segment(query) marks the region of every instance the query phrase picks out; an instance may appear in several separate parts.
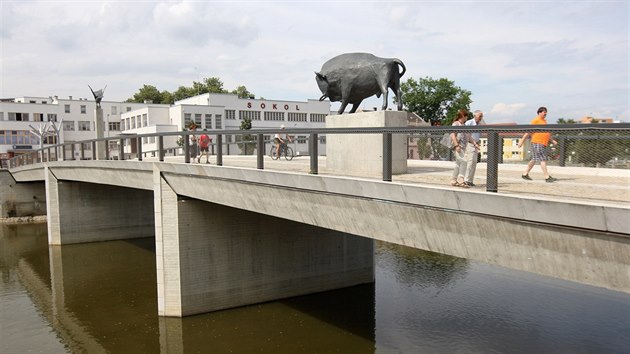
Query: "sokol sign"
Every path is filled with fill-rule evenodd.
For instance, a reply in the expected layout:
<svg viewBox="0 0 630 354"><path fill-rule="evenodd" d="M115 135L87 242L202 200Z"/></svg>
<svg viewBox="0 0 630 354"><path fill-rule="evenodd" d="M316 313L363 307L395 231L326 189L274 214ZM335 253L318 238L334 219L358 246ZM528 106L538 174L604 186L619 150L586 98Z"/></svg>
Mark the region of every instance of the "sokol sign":
<svg viewBox="0 0 630 354"><path fill-rule="evenodd" d="M271 109L274 110L279 110L278 105L277 103L273 103L272 105L271 103ZM280 107L282 108L286 111L290 109L290 108L289 104L284 104L284 105ZM263 102L261 102L260 105L260 109L264 110L267 106L268 105ZM247 108L253 108L254 106L251 101L247 103ZM300 106L296 104L295 106L295 110L298 111L300 111L299 107Z"/></svg>

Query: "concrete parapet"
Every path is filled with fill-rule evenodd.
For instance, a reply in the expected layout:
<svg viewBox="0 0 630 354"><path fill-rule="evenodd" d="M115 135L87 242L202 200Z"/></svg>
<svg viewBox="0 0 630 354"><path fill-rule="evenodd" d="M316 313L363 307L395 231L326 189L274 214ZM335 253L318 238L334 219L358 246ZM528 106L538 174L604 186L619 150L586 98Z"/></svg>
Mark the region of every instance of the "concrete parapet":
<svg viewBox="0 0 630 354"><path fill-rule="evenodd" d="M366 174L376 176L382 176L383 168L383 134L329 134L326 138L326 168L333 172ZM407 127L407 113L395 111L375 111L350 114L326 116L326 128L355 128L378 127ZM407 172L407 134L392 134L392 174L401 174Z"/></svg>

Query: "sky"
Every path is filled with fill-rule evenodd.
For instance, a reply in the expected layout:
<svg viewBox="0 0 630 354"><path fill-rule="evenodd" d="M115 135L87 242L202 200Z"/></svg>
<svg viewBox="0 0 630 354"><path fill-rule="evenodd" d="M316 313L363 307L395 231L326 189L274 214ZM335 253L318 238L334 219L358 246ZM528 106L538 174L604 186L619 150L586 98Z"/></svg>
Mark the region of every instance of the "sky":
<svg viewBox="0 0 630 354"><path fill-rule="evenodd" d="M271 100L304 101L321 97L314 75L328 59L343 53L363 52L404 61L407 71L401 79L445 78L471 93L471 110L483 110L487 123L529 123L540 105L549 108L548 120L552 123L558 118L575 119L590 116L629 122L629 0L593 1L489 1L353 1L300 1L153 1L145 0L109 1L73 0L57 1L1 0L0 5L0 98L31 96L40 97L55 96L93 99L88 85L95 89L106 87L104 101L125 101L146 84L170 92L208 77L219 77L230 91L242 85L258 97ZM362 108L380 107L383 100L375 97L364 100ZM389 108L396 109L390 94ZM331 109L336 110L340 105L333 102Z"/></svg>

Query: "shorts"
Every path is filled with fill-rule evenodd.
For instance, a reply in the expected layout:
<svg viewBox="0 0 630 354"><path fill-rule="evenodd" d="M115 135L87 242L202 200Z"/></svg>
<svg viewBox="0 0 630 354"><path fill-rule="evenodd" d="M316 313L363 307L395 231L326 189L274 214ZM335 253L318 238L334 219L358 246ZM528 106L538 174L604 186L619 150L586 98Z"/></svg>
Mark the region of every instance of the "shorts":
<svg viewBox="0 0 630 354"><path fill-rule="evenodd" d="M535 161L547 161L548 159L545 145L536 143L532 143L532 160Z"/></svg>
<svg viewBox="0 0 630 354"><path fill-rule="evenodd" d="M209 151L209 147L204 147L200 146L200 150L203 154L203 152L207 152Z"/></svg>
<svg viewBox="0 0 630 354"><path fill-rule="evenodd" d="M279 145L280 143L280 139L276 138L274 138L274 144Z"/></svg>

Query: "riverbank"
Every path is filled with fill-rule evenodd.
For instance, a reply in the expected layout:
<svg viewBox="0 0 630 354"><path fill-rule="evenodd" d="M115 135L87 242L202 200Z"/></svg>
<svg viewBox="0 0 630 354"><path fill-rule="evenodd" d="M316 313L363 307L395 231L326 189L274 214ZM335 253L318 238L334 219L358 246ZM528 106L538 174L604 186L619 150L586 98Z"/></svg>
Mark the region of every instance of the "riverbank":
<svg viewBox="0 0 630 354"><path fill-rule="evenodd" d="M38 216L30 216L14 217L10 217L0 218L0 224L10 225L13 224L27 224L46 223L47 221L47 216L45 215L40 215Z"/></svg>

